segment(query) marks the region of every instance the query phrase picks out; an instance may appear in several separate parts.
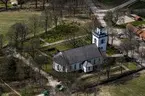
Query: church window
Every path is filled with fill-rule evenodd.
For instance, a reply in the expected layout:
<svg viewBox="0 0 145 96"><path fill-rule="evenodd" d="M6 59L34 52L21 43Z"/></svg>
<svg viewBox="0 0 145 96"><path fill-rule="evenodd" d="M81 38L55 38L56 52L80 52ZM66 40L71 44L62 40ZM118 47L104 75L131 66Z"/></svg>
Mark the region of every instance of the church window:
<svg viewBox="0 0 145 96"><path fill-rule="evenodd" d="M97 49L102 50L103 50L103 47L100 47Z"/></svg>
<svg viewBox="0 0 145 96"><path fill-rule="evenodd" d="M103 38L101 41L101 44L105 43L105 40Z"/></svg>
<svg viewBox="0 0 145 96"><path fill-rule="evenodd" d="M76 63L74 66L74 70L76 70Z"/></svg>
<svg viewBox="0 0 145 96"><path fill-rule="evenodd" d="M80 63L79 67L81 70L81 66L82 66Z"/></svg>
<svg viewBox="0 0 145 96"><path fill-rule="evenodd" d="M57 65L57 70L59 70L59 65Z"/></svg>
<svg viewBox="0 0 145 96"><path fill-rule="evenodd" d="M65 66L62 67L63 71L65 71Z"/></svg>
<svg viewBox="0 0 145 96"><path fill-rule="evenodd" d="M94 38L94 43L96 43L96 38Z"/></svg>
<svg viewBox="0 0 145 96"><path fill-rule="evenodd" d="M70 70L72 70L72 66L70 66Z"/></svg>
<svg viewBox="0 0 145 96"><path fill-rule="evenodd" d="M92 70L91 69L91 67L88 67L88 71Z"/></svg>
<svg viewBox="0 0 145 96"><path fill-rule="evenodd" d="M100 58L98 58L99 63L100 62Z"/></svg>

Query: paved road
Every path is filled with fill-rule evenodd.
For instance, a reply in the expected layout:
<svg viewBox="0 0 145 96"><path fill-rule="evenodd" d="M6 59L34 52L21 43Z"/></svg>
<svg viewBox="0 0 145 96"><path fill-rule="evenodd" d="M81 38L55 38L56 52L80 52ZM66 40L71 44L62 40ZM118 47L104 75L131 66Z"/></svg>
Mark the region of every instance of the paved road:
<svg viewBox="0 0 145 96"><path fill-rule="evenodd" d="M134 3L138 1L139 0L130 0L126 2L125 3L111 9L108 10L110 11L114 11L125 7Z"/></svg>
<svg viewBox="0 0 145 96"><path fill-rule="evenodd" d="M85 0L86 3L91 10L92 12L98 20L103 27L106 27L107 25L105 21L104 22L104 17L106 14L106 12L110 11L114 11L122 8L136 2L138 0L130 0L127 2L125 2L125 3L113 8L105 10L100 9L97 7L95 5L92 0Z"/></svg>
<svg viewBox="0 0 145 96"><path fill-rule="evenodd" d="M91 10L92 12L98 20L103 27L106 27L107 25L103 18L104 18L105 14L104 12L100 12L101 10L95 6L95 5L92 0L85 0L86 3Z"/></svg>

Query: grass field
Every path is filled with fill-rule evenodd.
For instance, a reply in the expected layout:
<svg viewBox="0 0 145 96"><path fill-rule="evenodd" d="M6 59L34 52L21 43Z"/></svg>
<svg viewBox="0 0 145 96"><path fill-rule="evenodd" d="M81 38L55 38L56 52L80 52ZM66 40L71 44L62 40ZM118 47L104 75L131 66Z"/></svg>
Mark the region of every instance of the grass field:
<svg viewBox="0 0 145 96"><path fill-rule="evenodd" d="M40 15L39 14L41 13L39 12L22 11L18 11L12 12L13 11L9 11L7 12L0 12L0 34L4 34L5 35L8 31L11 25L12 25L17 22L20 22L27 21L29 17L30 17L34 14Z"/></svg>
<svg viewBox="0 0 145 96"><path fill-rule="evenodd" d="M101 91L102 89L102 91L99 96L145 96L145 90L144 92L145 86L144 87L145 83L145 75L143 74L139 75L141 76L134 78L136 77L132 78L132 77L125 78L119 81L124 83L119 83L119 82L111 84L106 86L102 86Z"/></svg>

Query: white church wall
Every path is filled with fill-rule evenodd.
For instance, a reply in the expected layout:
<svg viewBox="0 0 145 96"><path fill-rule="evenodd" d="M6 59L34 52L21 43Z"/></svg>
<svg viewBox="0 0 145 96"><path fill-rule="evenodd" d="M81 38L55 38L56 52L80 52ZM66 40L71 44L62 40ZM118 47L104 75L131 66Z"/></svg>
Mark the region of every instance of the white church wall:
<svg viewBox="0 0 145 96"><path fill-rule="evenodd" d="M98 43L99 41L98 45L101 49L102 51L106 51L107 41L107 37L103 37L100 39L98 39ZM101 43L102 40L104 40L104 43Z"/></svg>
<svg viewBox="0 0 145 96"><path fill-rule="evenodd" d="M80 66L81 63L74 63L76 64L72 64L71 67L71 71L76 71L81 69Z"/></svg>
<svg viewBox="0 0 145 96"><path fill-rule="evenodd" d="M97 38L95 37L97 36L92 35L92 43L94 43L98 46L99 46L99 42Z"/></svg>
<svg viewBox="0 0 145 96"><path fill-rule="evenodd" d="M94 61L94 66L97 66L98 64L102 64L103 58L101 57L97 57L99 58L95 58Z"/></svg>
<svg viewBox="0 0 145 96"><path fill-rule="evenodd" d="M59 72L64 72L66 70L62 68L64 67L59 64L55 62L53 62L53 69L54 69Z"/></svg>

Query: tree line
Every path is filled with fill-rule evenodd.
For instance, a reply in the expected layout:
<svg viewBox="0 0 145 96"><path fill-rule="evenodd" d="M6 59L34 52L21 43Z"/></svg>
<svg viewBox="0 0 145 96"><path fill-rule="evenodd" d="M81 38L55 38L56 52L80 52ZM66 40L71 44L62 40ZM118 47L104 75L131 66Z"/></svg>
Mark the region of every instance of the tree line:
<svg viewBox="0 0 145 96"><path fill-rule="evenodd" d="M44 10L46 6L52 6L50 7L54 10L57 9L62 10L65 6L65 4L68 4L69 7L71 7L71 10L76 10L74 9L80 5L82 5L83 1L81 0L16 0L17 2L18 3L13 5L16 6L17 4L20 5L20 8L23 8L23 5L28 4L28 5L31 4L29 5L33 4L35 7L34 8L36 9L42 7L43 11ZM0 4L1 3L5 5L5 9L7 10L8 8L8 4L12 1L10 0L0 0Z"/></svg>

